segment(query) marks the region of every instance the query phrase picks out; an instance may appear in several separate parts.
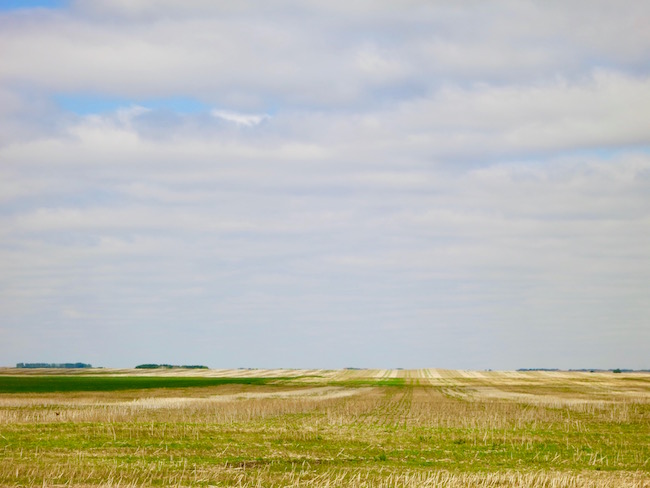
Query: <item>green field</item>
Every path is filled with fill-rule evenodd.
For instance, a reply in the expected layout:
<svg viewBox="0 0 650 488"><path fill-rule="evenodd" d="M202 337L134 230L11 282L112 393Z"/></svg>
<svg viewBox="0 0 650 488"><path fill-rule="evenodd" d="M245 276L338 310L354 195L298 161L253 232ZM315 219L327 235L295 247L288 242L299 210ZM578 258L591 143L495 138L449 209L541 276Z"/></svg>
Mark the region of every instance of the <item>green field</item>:
<svg viewBox="0 0 650 488"><path fill-rule="evenodd" d="M260 385L272 383L276 384L289 378L225 377L221 378L199 377L170 377L160 376L156 377L138 376L59 376L0 376L0 393L42 393L65 392L105 392L125 390L140 390L158 388L197 388L233 384Z"/></svg>
<svg viewBox="0 0 650 488"><path fill-rule="evenodd" d="M267 371L217 371L161 373L122 371L111 374L50 374L4 370L0 378L0 486L285 486L612 487L650 487L650 374L504 372L463 372L443 370Z"/></svg>

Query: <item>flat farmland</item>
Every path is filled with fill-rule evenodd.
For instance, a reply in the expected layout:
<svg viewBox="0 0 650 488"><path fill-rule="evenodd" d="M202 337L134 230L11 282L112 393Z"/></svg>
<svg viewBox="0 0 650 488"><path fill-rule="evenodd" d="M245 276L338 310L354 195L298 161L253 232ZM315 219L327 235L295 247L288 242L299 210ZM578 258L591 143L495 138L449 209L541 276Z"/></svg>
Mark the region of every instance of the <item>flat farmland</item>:
<svg viewBox="0 0 650 488"><path fill-rule="evenodd" d="M461 371L434 369L406 370L110 370L36 370L0 369L0 486L63 486L104 487L177 486L476 487L650 487L650 373L524 372Z"/></svg>

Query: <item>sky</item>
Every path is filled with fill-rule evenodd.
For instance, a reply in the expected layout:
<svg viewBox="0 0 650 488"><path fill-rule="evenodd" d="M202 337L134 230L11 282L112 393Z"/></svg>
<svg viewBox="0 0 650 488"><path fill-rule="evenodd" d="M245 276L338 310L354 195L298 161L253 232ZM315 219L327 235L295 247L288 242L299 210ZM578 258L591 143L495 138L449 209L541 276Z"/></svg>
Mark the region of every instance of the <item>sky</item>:
<svg viewBox="0 0 650 488"><path fill-rule="evenodd" d="M24 362L86 362L103 367L131 367L141 363L202 364L217 368L414 368L505 369L528 368L650 368L650 58L649 1L443 0L239 0L118 0L0 1L0 366Z"/></svg>

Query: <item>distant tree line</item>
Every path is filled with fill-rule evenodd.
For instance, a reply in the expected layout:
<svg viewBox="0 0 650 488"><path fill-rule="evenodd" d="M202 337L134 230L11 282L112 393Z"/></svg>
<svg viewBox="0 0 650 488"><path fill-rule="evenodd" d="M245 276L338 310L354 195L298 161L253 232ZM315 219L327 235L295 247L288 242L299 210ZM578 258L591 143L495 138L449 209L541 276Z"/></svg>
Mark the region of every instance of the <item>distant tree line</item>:
<svg viewBox="0 0 650 488"><path fill-rule="evenodd" d="M558 371L581 372L602 372L623 373L646 372L650 371L646 369L624 369L620 368L610 369L574 369L562 370L555 368L521 368L516 371L544 371L551 372Z"/></svg>
<svg viewBox="0 0 650 488"><path fill-rule="evenodd" d="M83 363L77 362L79 363L23 363L21 362L16 365L17 368L55 368L64 369L87 368L92 368L92 364Z"/></svg>
<svg viewBox="0 0 650 488"><path fill-rule="evenodd" d="M210 369L206 366L202 365L180 365L161 364L150 363L146 364L141 364L134 367L137 369L157 369L161 368L170 369L178 368L191 369Z"/></svg>

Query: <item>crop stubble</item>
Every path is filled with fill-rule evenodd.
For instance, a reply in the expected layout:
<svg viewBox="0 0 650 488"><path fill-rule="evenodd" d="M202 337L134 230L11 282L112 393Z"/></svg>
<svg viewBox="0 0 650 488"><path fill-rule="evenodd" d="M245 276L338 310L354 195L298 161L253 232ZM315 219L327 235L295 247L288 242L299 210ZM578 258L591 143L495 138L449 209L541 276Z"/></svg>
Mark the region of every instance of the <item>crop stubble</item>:
<svg viewBox="0 0 650 488"><path fill-rule="evenodd" d="M650 374L511 372L479 372L423 369L419 370L230 370L186 371L193 378L241 378L241 383L183 387L154 383L155 388L107 391L24 392L0 394L0 484L8 486L345 486L608 487L650 487ZM183 371L101 371L101 377L184 377ZM14 370L4 370L2 374L20 374ZM264 380L250 383L250 377Z"/></svg>

